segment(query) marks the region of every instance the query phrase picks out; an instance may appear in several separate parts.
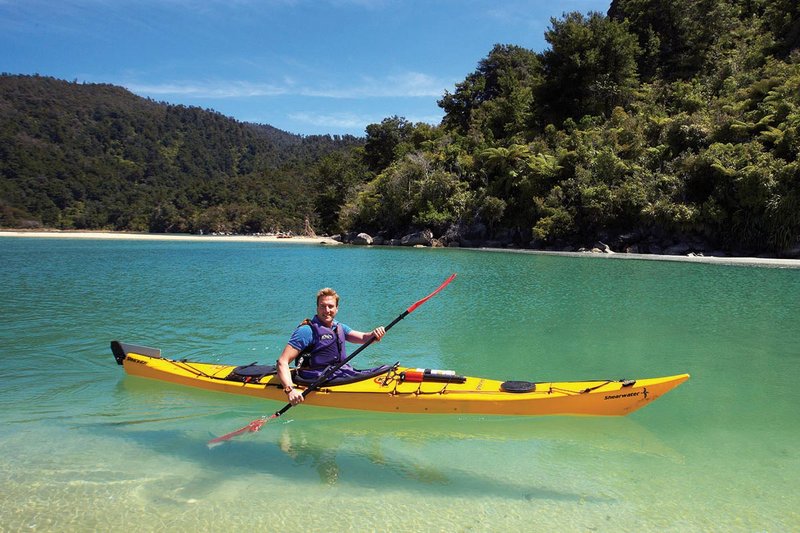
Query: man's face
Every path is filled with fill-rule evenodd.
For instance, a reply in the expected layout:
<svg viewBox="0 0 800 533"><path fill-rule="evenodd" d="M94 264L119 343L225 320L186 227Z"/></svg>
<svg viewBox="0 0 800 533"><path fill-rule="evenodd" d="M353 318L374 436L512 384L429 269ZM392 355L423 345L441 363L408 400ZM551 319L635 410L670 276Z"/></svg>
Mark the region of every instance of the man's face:
<svg viewBox="0 0 800 533"><path fill-rule="evenodd" d="M318 299L317 306L317 314L318 318L325 326L330 327L338 311L338 307L334 296L323 296Z"/></svg>

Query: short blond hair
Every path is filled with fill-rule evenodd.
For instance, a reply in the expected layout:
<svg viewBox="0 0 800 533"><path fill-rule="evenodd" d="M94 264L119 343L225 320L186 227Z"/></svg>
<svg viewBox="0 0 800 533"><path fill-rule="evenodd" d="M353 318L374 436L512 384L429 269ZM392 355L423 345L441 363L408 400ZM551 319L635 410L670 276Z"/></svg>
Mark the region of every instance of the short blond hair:
<svg viewBox="0 0 800 533"><path fill-rule="evenodd" d="M320 289L317 294L316 301L319 305L320 298L330 296L335 297L337 308L339 303L339 296L335 290L331 288L327 287L326 288Z"/></svg>

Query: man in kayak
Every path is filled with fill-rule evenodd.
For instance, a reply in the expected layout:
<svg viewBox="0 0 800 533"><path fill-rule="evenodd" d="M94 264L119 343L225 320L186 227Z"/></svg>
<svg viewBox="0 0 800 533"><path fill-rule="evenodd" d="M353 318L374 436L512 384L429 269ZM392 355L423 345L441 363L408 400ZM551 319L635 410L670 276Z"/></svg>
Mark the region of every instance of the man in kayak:
<svg viewBox="0 0 800 533"><path fill-rule="evenodd" d="M380 326L367 333L357 331L335 320L338 310L339 296L332 288L323 288L317 294L317 307L316 314L311 320L307 320L297 327L277 361L277 373L292 406L304 401L303 392L295 388L290 369L290 363L302 355L305 361L297 371L299 376L305 380L312 381L319 377L330 365L334 365L342 361L347 357L346 352L345 341L362 344L372 339L379 341L385 333L385 328ZM355 376L359 373L349 365L345 365L333 374L330 379Z"/></svg>

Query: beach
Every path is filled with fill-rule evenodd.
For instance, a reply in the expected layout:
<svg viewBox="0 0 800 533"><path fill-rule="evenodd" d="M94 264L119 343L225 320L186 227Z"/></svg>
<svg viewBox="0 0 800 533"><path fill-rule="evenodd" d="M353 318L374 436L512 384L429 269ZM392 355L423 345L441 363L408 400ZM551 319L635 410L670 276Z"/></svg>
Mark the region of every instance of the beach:
<svg viewBox="0 0 800 533"><path fill-rule="evenodd" d="M55 238L88 239L111 239L213 242L271 242L307 244L340 245L339 241L327 236L310 237L306 236L296 236L286 237L274 235L210 235L168 234L104 231L48 230L22 230L0 229L0 237ZM548 255L615 259L632 260L662 261L761 266L784 268L800 268L800 259L753 257L695 255L677 255L613 253L566 252L511 248L474 248L481 251L498 252L525 253Z"/></svg>
<svg viewBox="0 0 800 533"><path fill-rule="evenodd" d="M316 237L296 236L286 237L274 235L203 235L156 233L146 233L102 231L40 230L35 231L25 230L0 230L0 237L56 238L91 239L129 239L138 240L193 241L236 242L274 242L312 244L324 244L335 245L341 243L329 237Z"/></svg>

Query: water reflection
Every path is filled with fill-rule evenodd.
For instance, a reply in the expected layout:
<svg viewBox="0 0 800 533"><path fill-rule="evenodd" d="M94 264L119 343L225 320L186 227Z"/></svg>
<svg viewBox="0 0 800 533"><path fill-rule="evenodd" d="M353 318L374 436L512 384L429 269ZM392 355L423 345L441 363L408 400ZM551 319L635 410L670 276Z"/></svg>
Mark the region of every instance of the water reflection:
<svg viewBox="0 0 800 533"><path fill-rule="evenodd" d="M337 439L334 433L334 439L326 439L325 446L318 446L309 442L309 432L292 432L285 426L280 432L277 440L280 450L284 453L297 465L309 464L319 475L321 481L328 485L335 485L339 479L340 469L336 461L336 457L339 445L341 445L341 439Z"/></svg>
<svg viewBox="0 0 800 533"><path fill-rule="evenodd" d="M631 418L505 417L376 414L302 406L267 424L260 432L242 437L213 450L205 448L209 437L223 433L258 416L255 406L267 413L278 404L220 395L133 378L120 381L118 399L126 408L74 423L75 427L101 433L106 437L131 441L153 453L172 456L174 460L194 462L202 474L190 484L195 498L211 493L233 475L266 475L294 483L362 490L383 490L386 486L419 494L440 494L442 490L461 496L494 496L524 501L543 500L583 502L604 502L616 499L614 490L592 480L588 485L560 486L561 479L580 477L566 474L588 468L586 479L601 478L590 470L607 458L612 464L625 457L638 455L654 462L681 464L682 456Z"/></svg>

